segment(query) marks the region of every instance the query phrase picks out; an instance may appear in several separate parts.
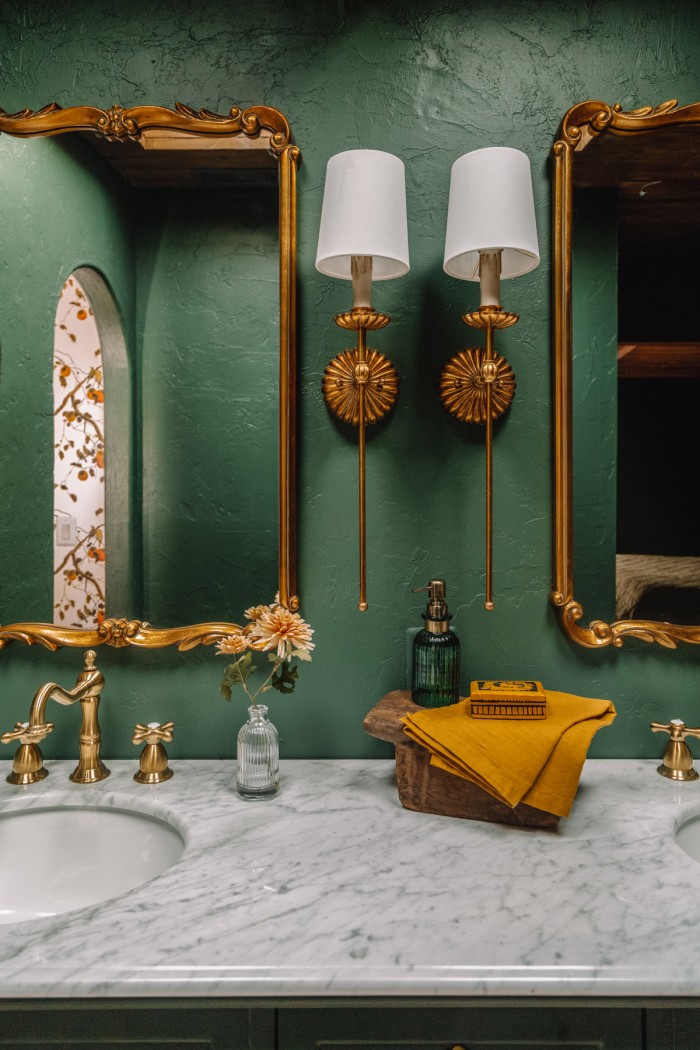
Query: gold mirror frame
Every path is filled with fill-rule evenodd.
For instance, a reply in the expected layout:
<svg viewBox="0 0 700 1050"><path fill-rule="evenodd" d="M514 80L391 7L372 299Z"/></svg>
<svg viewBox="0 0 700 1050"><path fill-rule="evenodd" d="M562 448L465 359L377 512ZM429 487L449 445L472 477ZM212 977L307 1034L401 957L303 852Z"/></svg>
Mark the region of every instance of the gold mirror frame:
<svg viewBox="0 0 700 1050"><path fill-rule="evenodd" d="M565 635L581 646L596 649L608 646L621 647L626 638L636 638L672 649L680 642L700 644L700 626L688 626L645 620L622 620L610 623L593 619L587 626L582 623L583 609L574 596L573 557L573 508L572 289L572 222L574 153L582 151L597 135L608 134L630 137L676 126L700 125L700 102L677 109L677 100L624 112L619 104L609 105L600 101L590 100L575 105L565 114L553 147L554 181L553 277L554 290L553 376L554 380L554 585L550 597Z"/></svg>
<svg viewBox="0 0 700 1050"><path fill-rule="evenodd" d="M102 143L138 142L145 133L162 132L171 148L179 136L206 136L206 143L217 140L223 148L230 148L232 137L242 135L248 140L263 140L266 152L277 160L279 175L279 279L280 299L279 438L278 500L279 504L279 554L278 579L280 604L293 611L298 610L296 536L297 507L296 498L296 176L302 153L294 143L289 123L280 111L267 106L233 107L226 116L176 103L174 110L157 106L122 107L116 104L108 110L87 106L63 108L54 103L34 112L27 109L11 115L0 109L0 132L24 138L53 136L73 132L96 134ZM91 648L104 644L116 647L132 646L149 649L176 646L180 651L213 644L242 629L237 624L221 622L202 623L179 628L157 629L140 620L107 619L94 630L67 628L46 623L16 623L0 627L0 650L16 639L30 645L38 643L53 651L64 646Z"/></svg>

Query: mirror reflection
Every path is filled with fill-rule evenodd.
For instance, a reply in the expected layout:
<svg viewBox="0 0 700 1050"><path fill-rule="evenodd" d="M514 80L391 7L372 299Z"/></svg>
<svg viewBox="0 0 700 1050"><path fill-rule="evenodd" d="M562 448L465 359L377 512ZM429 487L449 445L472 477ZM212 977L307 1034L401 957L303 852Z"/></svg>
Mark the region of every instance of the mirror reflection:
<svg viewBox="0 0 700 1050"><path fill-rule="evenodd" d="M615 620L638 619L700 625L700 540L688 478L688 458L694 446L700 367L700 347L694 303L695 259L700 219L700 136L693 126L660 130L634 139L602 134L574 156L574 443L599 472L601 498L613 495L614 519L578 480L586 469L575 451L575 516L585 532L576 561L582 603ZM615 562L602 587L587 577L586 563L599 566L601 556ZM603 358L598 366L582 361L588 336L590 352ZM581 435L591 425L591 413L601 412L594 435ZM604 408L617 429L602 418Z"/></svg>
<svg viewBox="0 0 700 1050"><path fill-rule="evenodd" d="M9 502L0 529L1 624L39 624L93 630L112 618L145 621L159 631L139 630L139 645L181 644L182 638L166 629L241 619L243 609L280 595L295 602L294 345L295 170L300 158L282 114L260 107L221 118L183 107L109 111L111 140L86 131L108 116L98 109L48 107L36 114L0 115L0 183L0 220L5 248L0 277L0 482ZM59 124L61 132L77 126L82 132L24 141L13 135L54 135ZM200 631L192 645L215 640L213 633ZM59 644L85 644L84 640L61 635ZM123 631L110 644L125 644ZM140 123L135 136L129 113Z"/></svg>
<svg viewBox="0 0 700 1050"><path fill-rule="evenodd" d="M694 439L692 402L700 372L693 314L693 249L700 213L700 102L678 108L676 100L630 110L594 99L573 105L564 116L552 149L553 196L554 578L550 599L566 637L586 648L621 647L629 637L675 649L680 641L700 645L700 580L687 465Z"/></svg>

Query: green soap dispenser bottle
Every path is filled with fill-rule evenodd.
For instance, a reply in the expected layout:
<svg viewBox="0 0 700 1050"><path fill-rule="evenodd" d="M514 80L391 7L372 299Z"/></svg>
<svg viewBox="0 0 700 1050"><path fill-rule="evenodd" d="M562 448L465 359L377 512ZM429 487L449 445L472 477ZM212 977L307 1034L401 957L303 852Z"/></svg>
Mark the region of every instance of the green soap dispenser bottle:
<svg viewBox="0 0 700 1050"><path fill-rule="evenodd" d="M446 706L457 702L459 698L460 644L458 636L449 627L450 615L445 601L446 585L444 580L434 579L425 587L413 589L415 593L427 591L429 596L426 612L422 614L426 626L415 636L413 647L412 672L412 700L423 707L432 708Z"/></svg>

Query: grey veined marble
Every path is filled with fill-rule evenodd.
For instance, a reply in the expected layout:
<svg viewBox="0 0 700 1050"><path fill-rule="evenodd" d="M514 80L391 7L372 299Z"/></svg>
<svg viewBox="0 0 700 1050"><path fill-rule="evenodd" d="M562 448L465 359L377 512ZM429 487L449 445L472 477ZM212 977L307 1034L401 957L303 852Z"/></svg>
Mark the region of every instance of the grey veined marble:
<svg viewBox="0 0 700 1050"><path fill-rule="evenodd" d="M88 788L67 781L74 763L52 761L48 780L26 789L5 784L9 763L1 763L0 810L81 803L147 811L173 823L187 841L183 857L164 873L122 897L58 916L0 926L0 995L5 997L214 996L679 996L700 994L700 867L673 840L675 826L700 810L700 783L676 785L657 776L654 761L588 761L571 816L555 830L529 830L408 812L398 804L392 761L283 761L281 793L272 802L246 803L236 797L233 762L173 761L174 779L158 786L142 787L133 783L134 762L113 762L111 778Z"/></svg>

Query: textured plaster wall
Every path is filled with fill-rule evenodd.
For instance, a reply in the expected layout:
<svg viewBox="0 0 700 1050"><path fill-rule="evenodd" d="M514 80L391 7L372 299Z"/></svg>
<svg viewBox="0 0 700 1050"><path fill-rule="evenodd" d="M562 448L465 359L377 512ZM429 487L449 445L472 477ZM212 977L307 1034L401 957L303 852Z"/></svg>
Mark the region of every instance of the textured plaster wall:
<svg viewBox="0 0 700 1050"><path fill-rule="evenodd" d="M549 2L429 3L413 0L343 3L271 0L255 5L174 0L164 3L19 4L6 0L0 12L0 104L7 110L46 103L187 102L223 112L231 103L276 105L288 115L304 157L299 183L300 382L300 582L304 613L316 629L315 661L302 669L296 694L272 702L285 756L385 754L383 746L363 736L362 717L380 695L404 683L405 629L417 623L421 604L410 591L433 575L444 575L463 648L463 676L537 677L551 687L614 698L619 718L594 744L594 755L657 755L660 742L648 732L649 718L697 720L700 649L689 647L676 654L639 645L620 652L588 653L563 638L547 601L551 581L550 216L549 149L560 119L570 104L591 96L632 106L678 96L682 103L700 99L700 22L693 2ZM457 349L474 341L458 318L476 302L476 287L446 278L441 266L450 165L462 152L496 143L523 148L532 160L542 260L534 273L504 286L504 306L521 313L521 322L497 340L517 374L517 400L497 431L495 446L495 612L483 611L483 439L464 433L443 414L434 390L442 364ZM405 278L376 286L375 304L392 315L393 323L371 341L395 360L402 382L395 413L372 433L368 447L369 613L356 612L356 448L352 435L329 418L319 391L324 363L348 343L331 316L348 304L348 286L317 275L313 265L326 159L337 151L359 146L393 151L406 161L412 272ZM173 756L231 754L244 706L231 710L217 694L222 661L208 651L189 654L117 651L99 654L107 676L103 720L106 755L125 755L133 721L172 718L177 724ZM0 711L8 726L23 713L36 685L47 678L70 680L78 671L77 653L46 654L14 646L0 657ZM78 713L62 712L47 754L72 753ZM4 352L6 336L0 328L1 382L11 381L13 363ZM22 251L3 242L1 267L20 266Z"/></svg>

